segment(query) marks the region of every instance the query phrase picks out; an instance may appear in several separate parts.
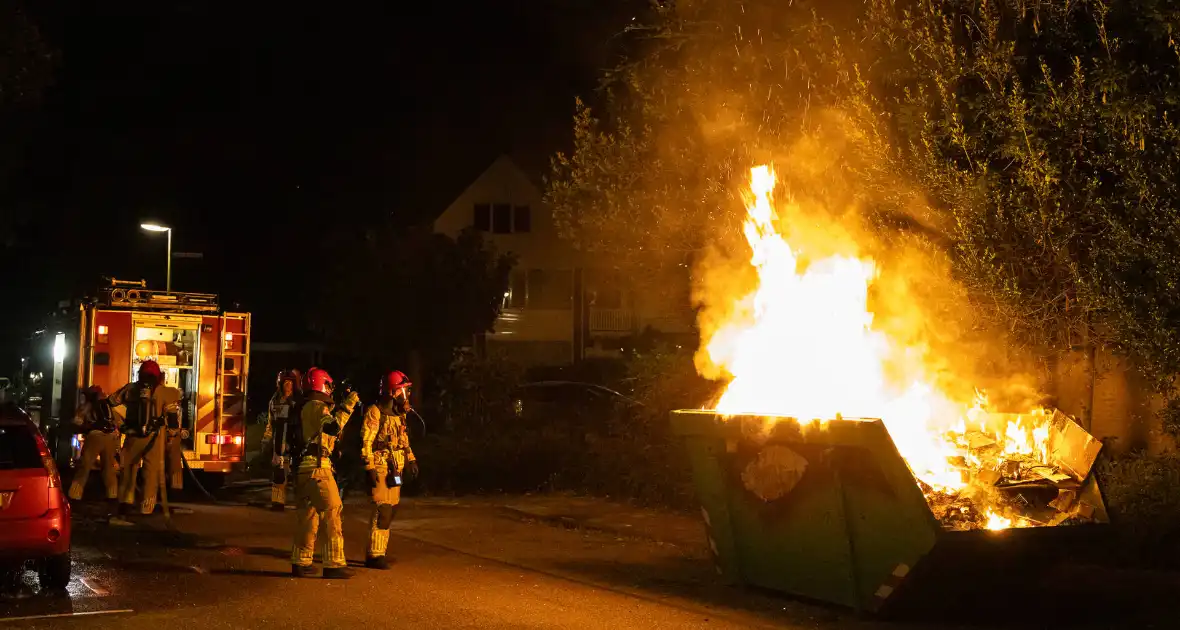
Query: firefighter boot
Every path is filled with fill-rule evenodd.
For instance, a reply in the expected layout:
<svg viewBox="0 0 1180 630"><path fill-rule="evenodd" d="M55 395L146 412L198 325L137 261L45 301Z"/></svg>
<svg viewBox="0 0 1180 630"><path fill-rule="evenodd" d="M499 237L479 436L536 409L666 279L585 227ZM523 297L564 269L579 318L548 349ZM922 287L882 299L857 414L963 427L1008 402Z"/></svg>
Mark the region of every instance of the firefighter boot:
<svg viewBox="0 0 1180 630"><path fill-rule="evenodd" d="M126 527L135 525L135 522L130 519L132 504L118 502L115 513L108 521L109 525Z"/></svg>
<svg viewBox="0 0 1180 630"><path fill-rule="evenodd" d="M365 568L380 570L387 570L389 566L386 556L382 555L383 556L370 556L365 559Z"/></svg>
<svg viewBox="0 0 1180 630"><path fill-rule="evenodd" d="M354 575L354 571L347 567L329 567L323 569L323 578L330 579L348 579Z"/></svg>
<svg viewBox="0 0 1180 630"><path fill-rule="evenodd" d="M305 578L316 577L316 572L315 567L310 565L304 566L293 564L292 567L292 575L295 577Z"/></svg>

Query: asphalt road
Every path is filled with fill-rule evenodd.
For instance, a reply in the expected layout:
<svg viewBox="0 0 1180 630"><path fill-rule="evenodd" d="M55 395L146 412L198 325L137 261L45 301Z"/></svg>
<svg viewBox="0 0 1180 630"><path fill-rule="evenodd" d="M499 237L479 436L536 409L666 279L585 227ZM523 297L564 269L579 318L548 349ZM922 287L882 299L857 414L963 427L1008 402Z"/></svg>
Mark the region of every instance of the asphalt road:
<svg viewBox="0 0 1180 630"><path fill-rule="evenodd" d="M603 534L585 533L507 520L477 506L446 502L408 504L399 516L390 545L396 563L388 572L359 569L350 581L291 578L288 556L294 516L241 505L181 504L174 520L177 531L166 530L160 517L133 529L113 528L96 515L79 510L74 541L75 577L65 595L43 594L0 600L0 622L17 627L56 628L98 627L141 628L250 628L399 627L446 628L797 628L835 621L830 612L818 619L808 606L783 617L783 601L718 590L710 581L711 564L684 558L684 552L648 542L619 540ZM346 551L351 564L363 560L367 518L364 505L349 505L345 513Z"/></svg>
<svg viewBox="0 0 1180 630"><path fill-rule="evenodd" d="M249 497L239 490L221 503L180 503L171 531L158 516L134 528L110 527L101 514L85 509L76 511L74 542L75 576L65 594L38 593L31 574L23 597L0 596L0 626L42 628L116 627L123 629L405 627L436 628L913 628L1119 628L1142 627L1173 628L1180 613L1180 578L1174 574L1117 571L1075 565L1039 572L1015 572L999 576L1004 593L968 599L918 598L921 607L938 612L904 624L860 620L847 611L719 585L703 550L506 519L491 500L408 500L394 525L389 549L396 562L388 572L359 569L350 581L290 578L289 552L294 512L277 513L240 503ZM345 506L346 555L354 565L363 559L367 530L367 506L361 501Z"/></svg>

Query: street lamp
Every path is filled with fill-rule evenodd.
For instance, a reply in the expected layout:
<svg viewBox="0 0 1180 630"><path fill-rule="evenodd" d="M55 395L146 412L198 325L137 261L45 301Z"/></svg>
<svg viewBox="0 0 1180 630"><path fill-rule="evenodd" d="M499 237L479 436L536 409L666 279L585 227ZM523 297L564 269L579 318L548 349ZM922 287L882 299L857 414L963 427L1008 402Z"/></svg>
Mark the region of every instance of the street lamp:
<svg viewBox="0 0 1180 630"><path fill-rule="evenodd" d="M172 233L172 228L152 223L143 223L140 227L146 231L155 232L167 232L167 260L166 291L171 292L171 261L172 255L171 251Z"/></svg>

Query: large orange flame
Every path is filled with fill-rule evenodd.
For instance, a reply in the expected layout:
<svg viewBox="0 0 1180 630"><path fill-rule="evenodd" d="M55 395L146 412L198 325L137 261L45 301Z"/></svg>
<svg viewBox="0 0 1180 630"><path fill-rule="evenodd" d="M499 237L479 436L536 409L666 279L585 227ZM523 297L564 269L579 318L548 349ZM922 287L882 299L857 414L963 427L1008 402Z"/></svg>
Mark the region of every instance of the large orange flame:
<svg viewBox="0 0 1180 630"><path fill-rule="evenodd" d="M726 373L732 378L714 408L726 414L749 413L792 417L807 422L836 418L880 418L916 477L938 493L956 493L967 485L961 462L972 455L961 438L968 428L984 430L988 418L981 401L957 402L938 390L918 362L909 361L902 377L885 369L892 359L914 353L915 349L902 347L873 327L873 316L868 307L869 290L878 272L874 261L864 257L839 255L810 260L805 266L779 229L774 200L775 174L769 166L753 168L744 232L752 252L751 263L759 275L756 289L738 299L733 315L720 324L702 325L703 344L697 360ZM1007 453L1043 454L1048 429L1042 424L1016 423L991 434ZM987 528L1007 528L1013 521L991 512L987 519Z"/></svg>

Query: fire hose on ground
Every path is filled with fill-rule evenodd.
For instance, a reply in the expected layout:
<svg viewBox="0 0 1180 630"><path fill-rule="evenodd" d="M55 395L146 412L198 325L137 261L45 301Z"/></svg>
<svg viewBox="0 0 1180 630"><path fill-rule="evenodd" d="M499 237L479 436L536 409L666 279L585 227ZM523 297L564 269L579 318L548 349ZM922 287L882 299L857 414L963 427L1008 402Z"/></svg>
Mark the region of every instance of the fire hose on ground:
<svg viewBox="0 0 1180 630"><path fill-rule="evenodd" d="M189 466L187 458L182 456L181 458L183 466L188 473L193 482L203 495L211 501L215 503L222 503L201 484L193 469Z"/></svg>

